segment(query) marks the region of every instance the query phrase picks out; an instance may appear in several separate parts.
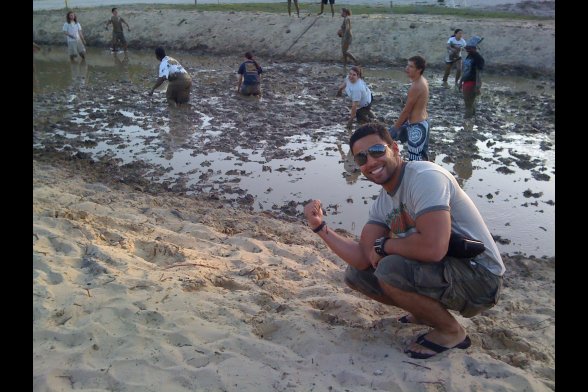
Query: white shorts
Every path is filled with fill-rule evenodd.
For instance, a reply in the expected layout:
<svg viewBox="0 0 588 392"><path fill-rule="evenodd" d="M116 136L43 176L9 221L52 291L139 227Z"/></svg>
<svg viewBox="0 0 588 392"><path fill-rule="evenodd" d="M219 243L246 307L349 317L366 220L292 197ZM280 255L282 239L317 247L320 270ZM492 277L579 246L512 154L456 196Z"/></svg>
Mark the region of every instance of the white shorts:
<svg viewBox="0 0 588 392"><path fill-rule="evenodd" d="M85 54L86 50L85 47L81 41L82 40L78 40L76 41L68 41L68 55L72 56L76 56L79 54Z"/></svg>

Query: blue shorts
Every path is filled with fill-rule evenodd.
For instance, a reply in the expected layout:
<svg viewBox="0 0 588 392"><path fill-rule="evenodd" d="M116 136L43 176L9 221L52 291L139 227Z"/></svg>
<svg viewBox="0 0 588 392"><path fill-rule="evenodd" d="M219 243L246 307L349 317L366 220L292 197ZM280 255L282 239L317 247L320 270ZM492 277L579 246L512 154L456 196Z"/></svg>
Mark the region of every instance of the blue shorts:
<svg viewBox="0 0 588 392"><path fill-rule="evenodd" d="M391 127L388 130L393 140L397 140L401 142L407 142L407 149L409 161L418 160L428 160L428 146L430 127L427 119L419 122L411 124L407 121L398 129Z"/></svg>

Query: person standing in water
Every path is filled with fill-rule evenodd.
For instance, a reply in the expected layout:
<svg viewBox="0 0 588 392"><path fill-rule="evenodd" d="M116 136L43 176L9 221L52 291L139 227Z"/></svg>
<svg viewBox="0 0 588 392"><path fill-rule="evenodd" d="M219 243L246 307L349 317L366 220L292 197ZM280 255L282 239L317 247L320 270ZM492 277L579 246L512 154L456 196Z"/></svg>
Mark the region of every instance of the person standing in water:
<svg viewBox="0 0 588 392"><path fill-rule="evenodd" d="M112 51L116 52L116 45L119 41L126 53L127 51L127 44L126 40L124 36L123 27L124 23L127 27L127 28L130 33L130 27L126 21L122 17L118 16L117 8L112 8L112 15L111 19L107 23L107 29L109 24L113 24L112 43Z"/></svg>
<svg viewBox="0 0 588 392"><path fill-rule="evenodd" d="M464 118L467 119L472 118L475 114L475 101L480 92L482 83L481 78L481 74L485 64L485 59L477 52L477 47L483 39L477 36L472 36L467 42L465 49L468 54L463 63L462 75L459 83L459 87L462 91L465 107L465 113Z"/></svg>
<svg viewBox="0 0 588 392"><path fill-rule="evenodd" d="M78 55L81 57L82 61L85 61L86 48L85 47L86 42L82 32L82 27L77 21L77 16L73 11L69 11L66 15L66 21L63 26L62 30L66 37L68 48L68 54L72 63Z"/></svg>

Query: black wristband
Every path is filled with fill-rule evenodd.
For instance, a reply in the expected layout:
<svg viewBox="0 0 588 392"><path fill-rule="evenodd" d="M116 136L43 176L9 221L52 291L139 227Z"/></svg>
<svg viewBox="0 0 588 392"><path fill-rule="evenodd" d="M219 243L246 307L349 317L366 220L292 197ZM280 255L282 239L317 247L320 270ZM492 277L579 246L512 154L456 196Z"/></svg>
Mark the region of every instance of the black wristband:
<svg viewBox="0 0 588 392"><path fill-rule="evenodd" d="M385 242L390 238L385 236L379 238L375 240L374 245L374 249L377 254L384 257L389 255L387 254L384 248L385 244Z"/></svg>
<svg viewBox="0 0 588 392"><path fill-rule="evenodd" d="M327 222L323 221L322 222L319 226L314 229L311 230L315 233L321 232L320 231L324 228L322 227L326 226L326 223Z"/></svg>

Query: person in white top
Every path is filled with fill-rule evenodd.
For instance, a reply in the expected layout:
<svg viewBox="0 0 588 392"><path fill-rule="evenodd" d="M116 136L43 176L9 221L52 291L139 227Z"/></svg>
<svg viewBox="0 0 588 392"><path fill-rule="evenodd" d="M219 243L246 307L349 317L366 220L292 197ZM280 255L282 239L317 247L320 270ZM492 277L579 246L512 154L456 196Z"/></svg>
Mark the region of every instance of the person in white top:
<svg viewBox="0 0 588 392"><path fill-rule="evenodd" d="M69 11L66 15L66 21L63 26L63 31L66 37L68 48L68 54L72 63L78 55L81 57L82 61L85 61L85 55L86 51L85 46L86 42L82 32L82 27L77 21L77 16L73 11Z"/></svg>
<svg viewBox="0 0 588 392"><path fill-rule="evenodd" d="M158 46L155 50L156 57L160 62L158 78L155 84L149 92L149 95L152 95L155 89L161 85L166 80L168 80L168 86L166 92L166 96L169 105L180 105L188 102L190 97L190 92L192 84L192 80L189 74L177 60L171 57L166 55L164 48Z"/></svg>
<svg viewBox="0 0 588 392"><path fill-rule="evenodd" d="M344 81L339 87L337 94L337 96L341 96L344 89L347 96L351 99L352 103L350 117L347 123L348 130L352 127L353 122L356 117L358 124L359 124L371 121L376 117L371 110L372 96L371 91L363 79L362 70L360 66L352 66L347 76Z"/></svg>
<svg viewBox="0 0 588 392"><path fill-rule="evenodd" d="M462 62L462 58L461 56L462 50L466 45L466 41L463 37L463 33L462 29L456 29L453 35L448 39L447 44L447 52L445 57L445 61L446 65L445 72L443 78L443 83L446 84L452 68L455 64L456 68L455 85L457 85L461 75Z"/></svg>

